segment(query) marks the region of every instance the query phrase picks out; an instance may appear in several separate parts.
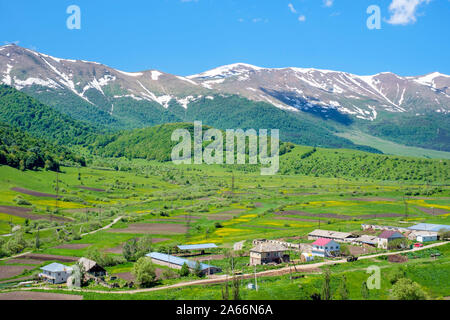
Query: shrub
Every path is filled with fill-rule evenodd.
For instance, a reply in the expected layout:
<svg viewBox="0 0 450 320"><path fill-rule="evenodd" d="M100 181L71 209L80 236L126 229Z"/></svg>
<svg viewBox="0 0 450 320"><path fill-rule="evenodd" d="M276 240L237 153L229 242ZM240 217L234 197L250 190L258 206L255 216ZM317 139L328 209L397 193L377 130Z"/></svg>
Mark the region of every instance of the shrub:
<svg viewBox="0 0 450 320"><path fill-rule="evenodd" d="M190 272L188 265L185 262L180 270L180 275L181 277L185 277L189 276Z"/></svg>
<svg viewBox="0 0 450 320"><path fill-rule="evenodd" d="M391 293L391 298L395 300L427 300L427 295L420 285L407 278L401 278L393 285Z"/></svg>
<svg viewBox="0 0 450 320"><path fill-rule="evenodd" d="M149 287L155 283L156 279L156 275L154 267L152 263L151 259L144 257L142 258L141 258L134 264L132 273L135 277L137 285L142 288Z"/></svg>

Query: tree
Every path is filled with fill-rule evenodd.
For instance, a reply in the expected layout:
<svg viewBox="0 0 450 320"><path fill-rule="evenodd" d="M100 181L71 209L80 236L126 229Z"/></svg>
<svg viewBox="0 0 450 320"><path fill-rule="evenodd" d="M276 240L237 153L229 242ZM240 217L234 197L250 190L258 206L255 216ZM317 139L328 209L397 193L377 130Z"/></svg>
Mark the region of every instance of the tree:
<svg viewBox="0 0 450 320"><path fill-rule="evenodd" d="M154 284L156 280L156 276L155 269L151 260L146 257L142 257L134 264L133 268L132 273L135 277L137 285L142 288L149 287Z"/></svg>
<svg viewBox="0 0 450 320"><path fill-rule="evenodd" d="M240 295L240 280L238 277L234 276L232 280L232 290L233 300L241 300Z"/></svg>
<svg viewBox="0 0 450 320"><path fill-rule="evenodd" d="M222 300L229 300L229 291L228 278L224 285L225 289L225 291L223 287L222 289Z"/></svg>
<svg viewBox="0 0 450 320"><path fill-rule="evenodd" d="M201 267L201 264L198 260L195 265L194 272L195 276L199 277L203 277L204 275L203 271Z"/></svg>
<svg viewBox="0 0 450 320"><path fill-rule="evenodd" d="M343 275L340 284L338 291L340 300L348 300L349 298L349 291L347 285L347 280L345 275Z"/></svg>
<svg viewBox="0 0 450 320"><path fill-rule="evenodd" d="M369 289L368 289L366 281L363 281L362 285L361 286L361 295L363 299L368 300L369 298L370 292L369 294Z"/></svg>
<svg viewBox="0 0 450 320"><path fill-rule="evenodd" d="M331 293L330 284L331 276L330 271L329 269L325 269L324 274L324 279L322 287L322 292L321 296L323 300L331 300Z"/></svg>
<svg viewBox="0 0 450 320"><path fill-rule="evenodd" d="M125 243L122 250L123 255L126 260L130 262L131 261L136 261L136 254L138 249L137 246L137 240L135 239L131 239Z"/></svg>
<svg viewBox="0 0 450 320"><path fill-rule="evenodd" d="M404 238L401 238L393 240L388 243L388 250L403 249L407 247L407 240Z"/></svg>
<svg viewBox="0 0 450 320"><path fill-rule="evenodd" d="M398 300L427 300L427 295L426 293L419 284L409 279L405 278L400 278L393 286L391 292L391 298Z"/></svg>
<svg viewBox="0 0 450 320"><path fill-rule="evenodd" d="M189 276L190 272L188 265L185 262L182 266L182 268L180 270L180 275L181 277L185 277Z"/></svg>
<svg viewBox="0 0 450 320"><path fill-rule="evenodd" d="M441 240L450 239L450 230L444 229L440 229L438 235L439 233L439 237Z"/></svg>
<svg viewBox="0 0 450 320"><path fill-rule="evenodd" d="M148 235L146 235L139 239L136 245L137 245L137 250L135 259L137 260L138 259L144 256L150 252L151 252L151 250L153 242L152 237Z"/></svg>
<svg viewBox="0 0 450 320"><path fill-rule="evenodd" d="M40 248L40 236L39 227L36 234L35 243L35 248L38 249Z"/></svg>
<svg viewBox="0 0 450 320"><path fill-rule="evenodd" d="M72 281L72 285L76 287L84 287L86 284L87 286L86 272L83 264L79 262L78 262L73 266Z"/></svg>

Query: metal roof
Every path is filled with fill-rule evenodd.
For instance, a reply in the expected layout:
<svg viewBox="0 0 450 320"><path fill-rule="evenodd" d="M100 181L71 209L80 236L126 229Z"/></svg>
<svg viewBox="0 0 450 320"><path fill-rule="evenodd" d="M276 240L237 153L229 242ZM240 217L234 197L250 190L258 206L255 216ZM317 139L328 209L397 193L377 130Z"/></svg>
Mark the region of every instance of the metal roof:
<svg viewBox="0 0 450 320"><path fill-rule="evenodd" d="M70 271L73 269L71 268L66 266L58 263L53 263L51 264L50 264L41 268L41 270L51 272L63 272Z"/></svg>
<svg viewBox="0 0 450 320"><path fill-rule="evenodd" d="M187 264L190 269L195 269L196 265L197 262L174 256L157 252L153 252L146 255L147 257L169 263L181 266L185 263ZM209 268L215 268L219 269L219 268L209 265L201 263L200 262L201 270L205 270Z"/></svg>
<svg viewBox="0 0 450 320"><path fill-rule="evenodd" d="M217 248L217 245L213 243L208 243L206 244L198 244L186 245L182 245L176 246L181 250L201 250L206 249Z"/></svg>
<svg viewBox="0 0 450 320"><path fill-rule="evenodd" d="M400 233L396 231L390 230L385 230L377 237L383 239L399 238L403 238L404 236Z"/></svg>
<svg viewBox="0 0 450 320"><path fill-rule="evenodd" d="M352 236L352 234L351 233L343 232L333 231L317 229L307 234L310 236L322 237L326 238L345 239Z"/></svg>
<svg viewBox="0 0 450 320"><path fill-rule="evenodd" d="M321 238L317 239L314 243L313 241L312 245L323 246L324 246L330 243L331 242L333 242L337 244L336 242L331 239Z"/></svg>
<svg viewBox="0 0 450 320"><path fill-rule="evenodd" d="M419 223L419 224L409 227L408 229L412 230L427 231L432 231L437 232L442 229L449 230L450 230L450 226L448 225L431 224L423 223Z"/></svg>
<svg viewBox="0 0 450 320"><path fill-rule="evenodd" d="M251 251L254 252L260 253L265 252L283 252L288 250L286 247L280 244L268 242L258 243L253 249L252 247Z"/></svg>

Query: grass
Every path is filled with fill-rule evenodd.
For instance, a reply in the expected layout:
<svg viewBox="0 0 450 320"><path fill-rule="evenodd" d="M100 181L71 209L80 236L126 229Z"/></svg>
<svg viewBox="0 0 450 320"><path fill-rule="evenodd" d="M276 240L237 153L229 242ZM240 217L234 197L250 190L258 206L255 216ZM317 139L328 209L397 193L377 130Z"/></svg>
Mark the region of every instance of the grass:
<svg viewBox="0 0 450 320"><path fill-rule="evenodd" d="M366 145L372 147L381 151L386 154L396 155L401 156L406 156L426 158L437 159L450 159L450 152L440 151L430 149L426 149L418 147L413 147L407 146L393 142L369 135L360 131L355 131L351 131L336 133L337 136L348 139L354 143L360 145Z"/></svg>

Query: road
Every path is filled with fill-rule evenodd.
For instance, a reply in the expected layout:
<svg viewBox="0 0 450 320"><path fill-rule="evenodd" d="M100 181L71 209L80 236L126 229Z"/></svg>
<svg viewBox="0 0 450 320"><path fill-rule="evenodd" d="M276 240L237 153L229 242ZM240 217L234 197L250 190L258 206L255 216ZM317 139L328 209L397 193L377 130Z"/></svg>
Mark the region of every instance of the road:
<svg viewBox="0 0 450 320"><path fill-rule="evenodd" d="M82 289L59 289L63 291L76 292L84 292L104 294L106 293L111 294L136 294L162 290L172 289L195 285L206 285L222 283L232 279L227 275L223 275L214 278L198 280L160 287L144 289L139 289L123 291L106 291ZM375 257L394 255L401 253L412 252L419 251L448 244L448 242L441 242L432 244L419 248L415 248L399 252L383 253L359 257L359 260L377 258ZM346 259L328 261L312 264L300 265L296 265L296 271L315 269L325 265L333 265L339 263L348 263ZM291 266L279 269L260 272L256 274L257 277L282 275L290 273L292 270ZM20 291L26 291L38 289L41 290L56 290L53 288L44 287L40 288L21 288ZM245 274L237 277L241 279L251 279L256 276L253 274Z"/></svg>
<svg viewBox="0 0 450 320"><path fill-rule="evenodd" d="M122 216L119 216L119 217L113 220L113 222L106 226L96 230L86 233L80 235L81 237L85 237L84 236L96 233L100 231L105 230L110 228L115 224L121 219L122 219Z"/></svg>
<svg viewBox="0 0 450 320"><path fill-rule="evenodd" d="M106 226L96 230L92 231L88 233L81 234L80 236L83 237L87 235L93 234L100 231L105 230L110 228L119 221L123 217L121 216L115 219L114 220L114 221ZM27 254L32 253L31 251L23 253L17 255L4 258L1 258L0 261L5 260L17 258L23 256ZM45 230L43 229L39 230L41 231Z"/></svg>

